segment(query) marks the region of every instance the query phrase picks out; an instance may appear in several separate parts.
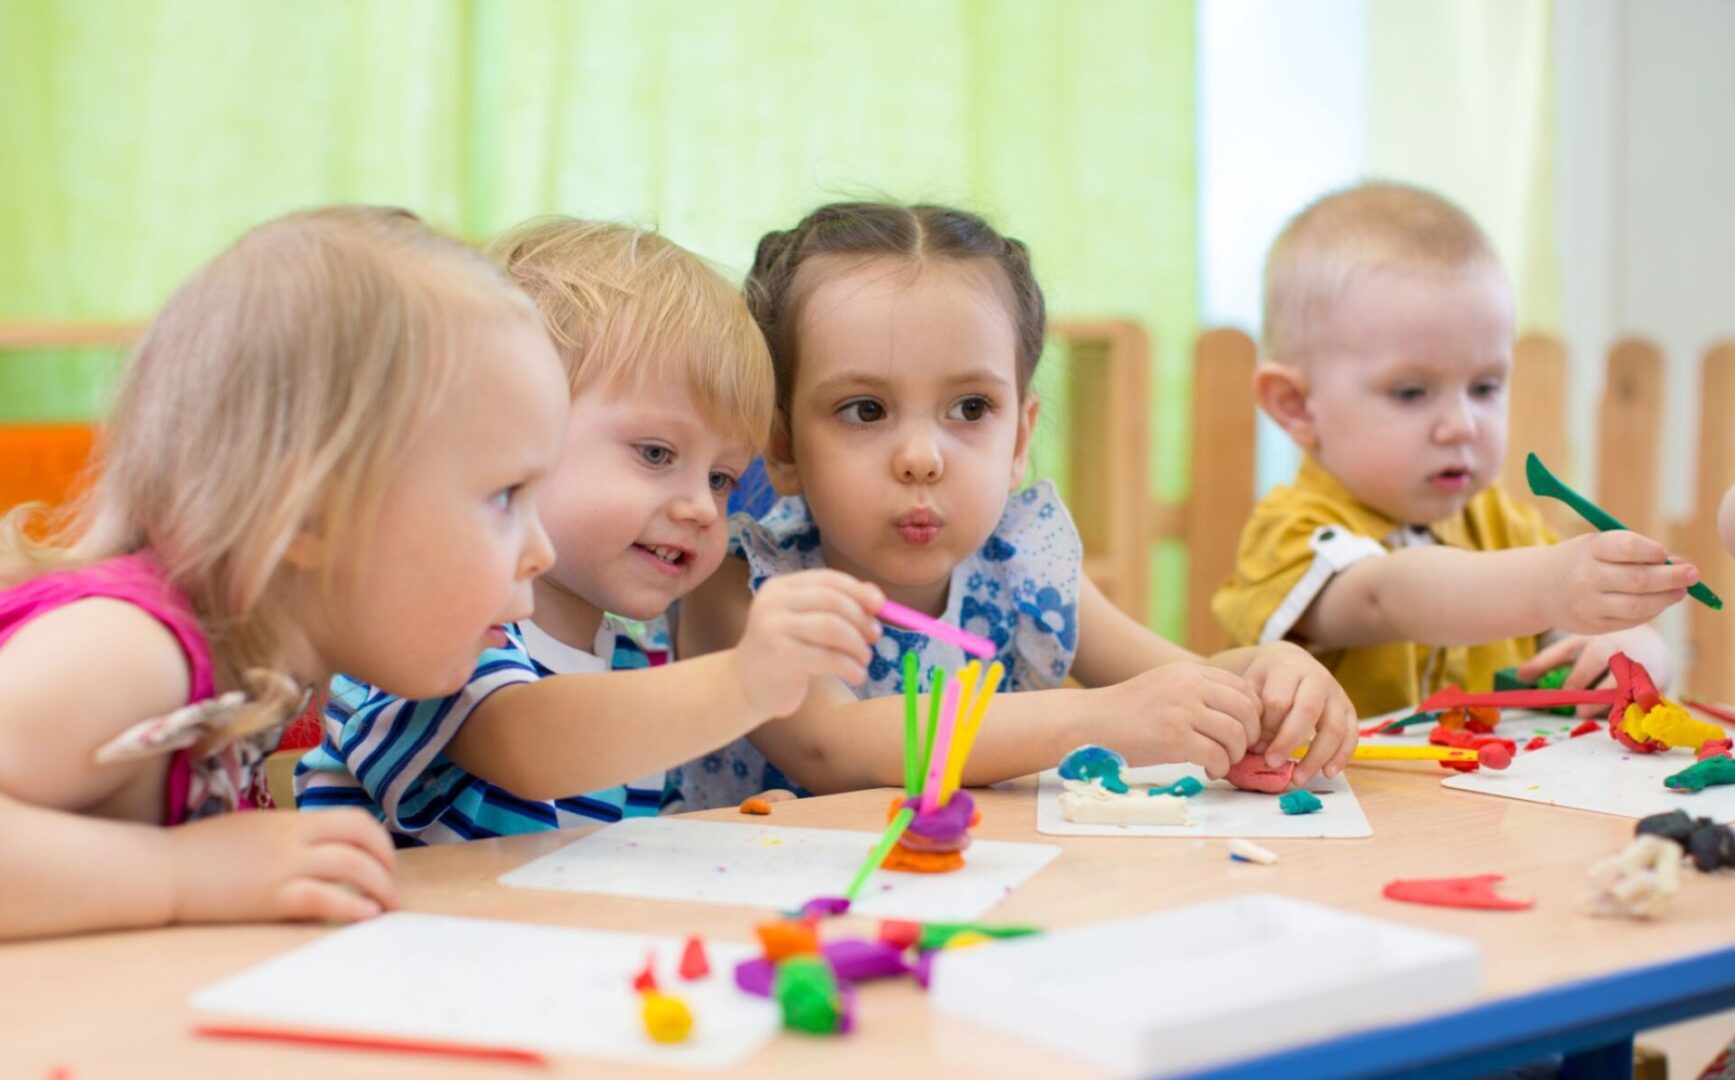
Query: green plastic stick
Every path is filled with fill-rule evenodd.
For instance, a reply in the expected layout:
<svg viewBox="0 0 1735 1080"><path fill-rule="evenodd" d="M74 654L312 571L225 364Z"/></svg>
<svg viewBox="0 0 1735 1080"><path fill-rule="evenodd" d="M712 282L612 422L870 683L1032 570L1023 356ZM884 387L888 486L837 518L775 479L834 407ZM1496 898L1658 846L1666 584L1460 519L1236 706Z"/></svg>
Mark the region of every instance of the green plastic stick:
<svg viewBox="0 0 1735 1080"><path fill-rule="evenodd" d="M853 902L875 868L878 867L913 819L915 812L913 808L905 807L893 818L887 829L858 872L845 893L845 898Z"/></svg>
<svg viewBox="0 0 1735 1080"><path fill-rule="evenodd" d="M1526 476L1532 493L1540 496L1555 498L1565 503L1589 523L1600 531L1627 531L1628 527L1610 514L1559 480L1543 464L1533 451L1526 458ZM1688 588L1688 594L1712 610L1722 610L1723 604L1721 598L1701 581Z"/></svg>
<svg viewBox="0 0 1735 1080"><path fill-rule="evenodd" d="M918 741L917 730L919 705L917 683L919 675L919 661L914 651L904 654L902 669L905 704L905 734L904 757L905 788L907 797L914 797L920 794L917 770L921 764L918 758Z"/></svg>
<svg viewBox="0 0 1735 1080"><path fill-rule="evenodd" d="M928 772L938 725L939 711L945 686L949 677L947 670L936 666L930 670L929 711L924 746L916 776L917 789L923 785ZM918 790L912 793L912 797L919 794Z"/></svg>

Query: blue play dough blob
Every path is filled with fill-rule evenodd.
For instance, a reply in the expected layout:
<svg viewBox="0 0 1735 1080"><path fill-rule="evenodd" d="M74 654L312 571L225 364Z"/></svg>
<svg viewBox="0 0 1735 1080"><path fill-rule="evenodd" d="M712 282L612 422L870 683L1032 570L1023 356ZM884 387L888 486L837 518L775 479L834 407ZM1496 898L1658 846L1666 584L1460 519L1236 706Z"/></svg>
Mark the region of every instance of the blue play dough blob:
<svg viewBox="0 0 1735 1080"><path fill-rule="evenodd" d="M1184 776L1165 788L1152 787L1146 793L1152 796L1161 795L1173 795L1183 797L1193 797L1205 789L1203 783L1195 777Z"/></svg>
<svg viewBox="0 0 1735 1080"><path fill-rule="evenodd" d="M1062 779L1088 782L1093 779L1100 779L1105 789L1120 794L1127 794L1128 788L1121 776L1127 762L1119 753L1098 745L1086 745L1073 750L1064 757L1059 766L1059 774Z"/></svg>
<svg viewBox="0 0 1735 1080"><path fill-rule="evenodd" d="M1311 793L1304 790L1298 789L1282 796L1279 800L1279 807L1285 815L1298 815L1316 812L1323 808L1321 801Z"/></svg>

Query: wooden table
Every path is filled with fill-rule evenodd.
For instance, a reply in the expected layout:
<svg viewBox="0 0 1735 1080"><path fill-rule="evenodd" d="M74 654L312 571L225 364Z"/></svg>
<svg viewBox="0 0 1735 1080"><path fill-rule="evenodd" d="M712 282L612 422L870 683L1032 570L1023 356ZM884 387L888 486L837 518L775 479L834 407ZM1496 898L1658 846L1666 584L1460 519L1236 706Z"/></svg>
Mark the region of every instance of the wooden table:
<svg viewBox="0 0 1735 1080"><path fill-rule="evenodd" d="M1268 841L1283 860L1272 868L1229 861L1224 840L1152 840L1040 836L1034 831L1033 778L980 794L983 838L1053 842L1065 851L992 912L990 919L1061 928L1261 890L1475 939L1484 949L1484 1001L1468 1011L1383 1031L1352 1034L1219 1072L1223 1076L1460 1075L1553 1050L1574 1051L1574 1076L1624 1075L1633 1030L1735 1006L1735 878L1686 873L1684 892L1656 923L1590 919L1575 909L1587 867L1631 838L1632 821L1443 789L1437 768L1405 764L1356 767L1350 779L1376 831L1372 839ZM0 1075L42 1077L60 1065L74 1078L168 1076L472 1077L484 1075L608 1076L628 1071L598 1062L562 1059L549 1071L395 1055L215 1042L192 1037L188 998L198 988L318 937L319 927L247 926L182 928L0 946ZM569 832L405 851L400 864L402 907L407 910L748 941L759 910L513 889L497 884L498 874L573 840ZM1095 1075L1076 1060L958 1023L937 1023L913 982L868 985L861 995L858 1032L844 1041L783 1035L739 1070L742 1075L812 1077L927 1075ZM1537 899L1530 912L1473 912L1394 903L1379 896L1389 879L1503 872L1507 893ZM889 792L875 791L777 804L772 823L874 830L883 824ZM1330 956L1295 956L1297 964L1330 964ZM1127 960L1160 970L1160 956ZM737 821L730 809L696 816Z"/></svg>

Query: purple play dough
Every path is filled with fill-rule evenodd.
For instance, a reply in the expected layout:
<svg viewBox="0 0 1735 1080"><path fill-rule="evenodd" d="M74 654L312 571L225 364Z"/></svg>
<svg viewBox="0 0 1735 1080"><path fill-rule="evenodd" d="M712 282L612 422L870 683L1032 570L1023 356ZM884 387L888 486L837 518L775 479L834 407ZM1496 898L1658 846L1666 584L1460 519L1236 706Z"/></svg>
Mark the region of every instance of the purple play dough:
<svg viewBox="0 0 1735 1080"><path fill-rule="evenodd" d="M770 997L775 971L774 964L762 957L740 962L735 968L735 977L738 988L744 992L757 996Z"/></svg>
<svg viewBox="0 0 1735 1080"><path fill-rule="evenodd" d="M927 814L917 813L908 827L907 832L933 840L948 841L962 837L967 831L974 812L974 801L967 792L960 790L953 793L948 803ZM903 805L907 808L914 808L919 805L919 799L907 799Z"/></svg>
<svg viewBox="0 0 1735 1080"><path fill-rule="evenodd" d="M861 939L843 939L823 944L822 952L839 979L851 983L906 974L910 969L897 947L884 942Z"/></svg>

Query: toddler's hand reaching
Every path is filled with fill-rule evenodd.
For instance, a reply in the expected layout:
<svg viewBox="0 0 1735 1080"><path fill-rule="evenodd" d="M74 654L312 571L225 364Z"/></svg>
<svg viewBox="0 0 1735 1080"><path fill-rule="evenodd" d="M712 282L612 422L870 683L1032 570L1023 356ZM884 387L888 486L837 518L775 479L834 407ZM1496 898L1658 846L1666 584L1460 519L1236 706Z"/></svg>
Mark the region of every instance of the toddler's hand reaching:
<svg viewBox="0 0 1735 1080"><path fill-rule="evenodd" d="M1545 621L1550 628L1581 634L1604 634L1645 623L1685 597L1687 588L1698 581L1697 568L1687 563L1669 564L1667 548L1655 541L1632 532L1618 531L1577 536L1548 548L1548 572L1535 585Z"/></svg>
<svg viewBox="0 0 1735 1080"><path fill-rule="evenodd" d="M875 616L884 601L883 593L875 586L834 570L811 570L771 577L761 586L750 607L745 630L735 650L736 671L744 695L754 710L768 717L786 716L802 706L811 678L830 675L856 686L865 680L872 647L883 631Z"/></svg>

